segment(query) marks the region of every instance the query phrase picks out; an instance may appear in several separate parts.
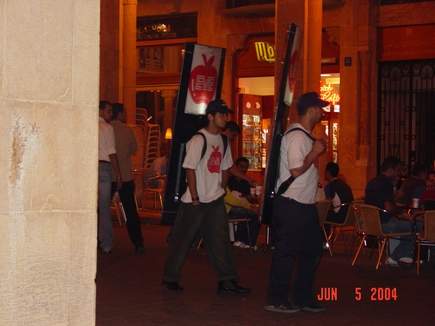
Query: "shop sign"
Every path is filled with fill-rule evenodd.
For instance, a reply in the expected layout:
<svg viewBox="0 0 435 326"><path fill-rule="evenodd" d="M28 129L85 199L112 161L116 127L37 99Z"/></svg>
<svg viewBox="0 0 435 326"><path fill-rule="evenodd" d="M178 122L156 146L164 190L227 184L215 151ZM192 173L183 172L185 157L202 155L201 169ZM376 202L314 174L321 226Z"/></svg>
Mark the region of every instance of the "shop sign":
<svg viewBox="0 0 435 326"><path fill-rule="evenodd" d="M339 103L340 101L340 96L337 87L334 87L334 85L330 83L322 83L320 89L320 95L321 99L322 99L329 102L334 105Z"/></svg>
<svg viewBox="0 0 435 326"><path fill-rule="evenodd" d="M217 89L222 55L222 49L199 45L195 45L188 85L188 91L185 109L185 113L198 115L205 114L205 110L208 103L216 98Z"/></svg>
<svg viewBox="0 0 435 326"><path fill-rule="evenodd" d="M259 61L263 61L271 63L275 62L275 51L274 46L268 43L269 42L259 41L260 42L255 42L255 48L258 62Z"/></svg>

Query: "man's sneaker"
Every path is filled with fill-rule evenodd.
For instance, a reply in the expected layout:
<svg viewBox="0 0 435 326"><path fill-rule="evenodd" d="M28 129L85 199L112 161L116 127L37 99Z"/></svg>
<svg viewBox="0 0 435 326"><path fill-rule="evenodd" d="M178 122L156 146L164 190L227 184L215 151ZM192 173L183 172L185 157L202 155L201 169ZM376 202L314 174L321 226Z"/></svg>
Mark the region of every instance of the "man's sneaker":
<svg viewBox="0 0 435 326"><path fill-rule="evenodd" d="M275 312L289 314L295 313L300 311L300 308L292 305L289 303L285 304L271 305L268 305L264 306L264 310L271 312Z"/></svg>
<svg viewBox="0 0 435 326"><path fill-rule="evenodd" d="M385 262L385 266L386 265L393 267L397 267L399 266L398 262L390 257L388 257Z"/></svg>
<svg viewBox="0 0 435 326"><path fill-rule="evenodd" d="M180 292L184 290L183 287L182 288L178 282L164 281L162 281L162 285L166 287L168 290L176 292Z"/></svg>
<svg viewBox="0 0 435 326"><path fill-rule="evenodd" d="M248 288L246 288L241 286L234 280L226 280L224 281L219 281L218 284L217 293L220 294L228 294L245 295L250 293L252 291Z"/></svg>
<svg viewBox="0 0 435 326"><path fill-rule="evenodd" d="M409 264L411 264L415 261L412 258L408 257L401 257L399 260L400 263Z"/></svg>
<svg viewBox="0 0 435 326"><path fill-rule="evenodd" d="M241 247L242 243L243 242L238 241L234 241L236 242L233 242L233 246L237 247Z"/></svg>
<svg viewBox="0 0 435 326"><path fill-rule="evenodd" d="M300 308L302 311L307 312L311 312L316 313L323 312L327 309L325 308L316 302L312 302L312 303L306 305L302 305Z"/></svg>

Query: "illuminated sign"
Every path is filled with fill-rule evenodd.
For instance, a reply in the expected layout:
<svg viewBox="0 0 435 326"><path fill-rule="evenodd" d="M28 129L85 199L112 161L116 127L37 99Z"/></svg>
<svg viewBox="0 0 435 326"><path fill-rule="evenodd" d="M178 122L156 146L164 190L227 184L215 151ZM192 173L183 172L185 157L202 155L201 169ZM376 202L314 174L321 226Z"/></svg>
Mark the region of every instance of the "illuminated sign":
<svg viewBox="0 0 435 326"><path fill-rule="evenodd" d="M255 48L258 62L259 61L265 61L270 63L275 62L275 51L274 46L266 42L255 42Z"/></svg>
<svg viewBox="0 0 435 326"><path fill-rule="evenodd" d="M320 98L331 103L334 105L338 103L340 100L340 95L335 91L334 87L330 84L323 84L320 89Z"/></svg>

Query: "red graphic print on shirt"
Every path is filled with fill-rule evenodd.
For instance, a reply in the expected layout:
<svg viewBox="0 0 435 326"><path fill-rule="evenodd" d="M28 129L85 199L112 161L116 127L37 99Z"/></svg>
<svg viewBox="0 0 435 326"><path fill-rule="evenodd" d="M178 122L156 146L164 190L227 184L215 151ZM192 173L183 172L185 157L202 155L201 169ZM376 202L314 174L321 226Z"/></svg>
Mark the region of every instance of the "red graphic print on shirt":
<svg viewBox="0 0 435 326"><path fill-rule="evenodd" d="M212 152L208 161L207 164L208 169L210 173L219 173L220 171L220 167L222 159L222 155L219 150L219 146L212 146Z"/></svg>

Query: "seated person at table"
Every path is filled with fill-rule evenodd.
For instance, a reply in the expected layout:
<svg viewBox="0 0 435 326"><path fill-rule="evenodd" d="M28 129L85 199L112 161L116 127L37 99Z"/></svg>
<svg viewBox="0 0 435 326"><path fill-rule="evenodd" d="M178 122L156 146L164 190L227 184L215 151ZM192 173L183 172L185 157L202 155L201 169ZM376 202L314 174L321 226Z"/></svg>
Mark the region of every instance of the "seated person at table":
<svg viewBox="0 0 435 326"><path fill-rule="evenodd" d="M333 162L329 162L326 167L325 172L325 177L328 183L326 185L324 190L326 198L332 202L332 208L328 214L327 221L339 223L343 223L346 217L349 205L344 206L340 207L341 204L349 204L354 200L353 194L351 189L342 179L338 178L339 172L339 165Z"/></svg>
<svg viewBox="0 0 435 326"><path fill-rule="evenodd" d="M414 167L412 175L403 182L400 188L397 192L396 197L396 201L398 205L408 207L412 207L414 197L415 198L420 200L426 188L427 169L424 165L416 163Z"/></svg>
<svg viewBox="0 0 435 326"><path fill-rule="evenodd" d="M365 203L376 206L387 211L380 214L383 231L387 233L413 232L413 223L410 217L406 215L405 211L396 205L394 201L394 186L398 179L401 167L401 163L399 159L395 157L387 157L381 165L381 174L370 181L367 185L365 191ZM415 236L401 237L401 240L390 240L390 249L394 248L387 259L386 264L393 266L397 266L399 261L403 263L413 263ZM417 225L418 230L422 225Z"/></svg>
<svg viewBox="0 0 435 326"><path fill-rule="evenodd" d="M430 210L435 210L435 170L434 172L433 170L428 172L428 175L426 181L426 188L423 194L421 199L424 205L425 209Z"/></svg>
<svg viewBox="0 0 435 326"><path fill-rule="evenodd" d="M232 175L228 181L227 192L226 196L224 198L229 219L246 218L250 219L249 226L249 237L247 226L242 224L238 226L235 237L236 239L235 246L239 246L244 248L253 247L256 245L260 224L258 216L258 206L256 206L256 200L250 193L250 185L247 181ZM236 167L242 174L246 175L249 165L249 160L244 157L240 157L236 162Z"/></svg>

